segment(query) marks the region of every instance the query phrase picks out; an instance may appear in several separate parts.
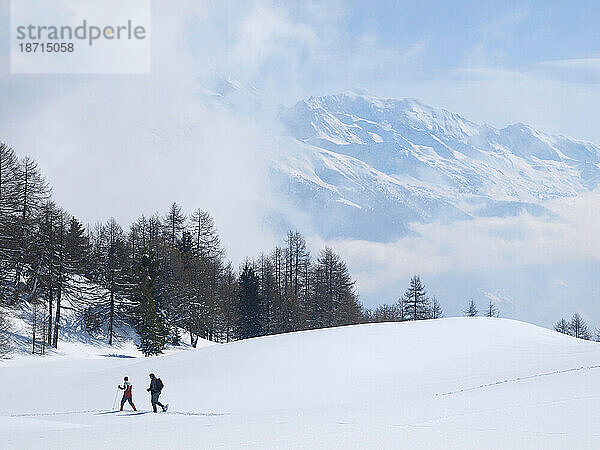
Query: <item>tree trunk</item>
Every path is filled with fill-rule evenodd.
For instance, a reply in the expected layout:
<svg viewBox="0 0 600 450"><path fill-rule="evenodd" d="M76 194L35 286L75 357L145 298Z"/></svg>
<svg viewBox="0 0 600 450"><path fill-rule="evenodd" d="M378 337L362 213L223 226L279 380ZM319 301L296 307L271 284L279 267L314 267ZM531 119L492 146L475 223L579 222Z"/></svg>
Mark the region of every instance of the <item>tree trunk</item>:
<svg viewBox="0 0 600 450"><path fill-rule="evenodd" d="M114 288L112 284L111 283L110 299L110 303L109 324L109 345L113 346L112 345L113 335L113 331L114 309Z"/></svg>
<svg viewBox="0 0 600 450"><path fill-rule="evenodd" d="M54 348L57 348L59 333L59 322L60 322L62 291L63 286L62 285L64 280L63 275L64 266L63 235L63 223L61 218L60 235L60 249L59 266L58 283L58 287L56 303L56 314L54 326L54 331L53 342Z"/></svg>

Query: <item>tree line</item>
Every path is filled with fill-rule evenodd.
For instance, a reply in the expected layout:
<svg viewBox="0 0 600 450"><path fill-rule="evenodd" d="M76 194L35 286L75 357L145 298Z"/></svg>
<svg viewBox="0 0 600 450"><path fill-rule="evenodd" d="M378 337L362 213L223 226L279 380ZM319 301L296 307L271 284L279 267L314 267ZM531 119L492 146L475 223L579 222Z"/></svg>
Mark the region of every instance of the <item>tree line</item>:
<svg viewBox="0 0 600 450"><path fill-rule="evenodd" d="M194 346L199 338L223 342L271 334L386 320L414 320L442 317L441 307L435 298L429 299L418 276L413 279L404 299L397 305L369 310L362 306L346 264L331 248L323 248L315 258L308 251L305 239L299 232L290 231L281 245L253 259L247 259L237 271L227 259L210 213L199 209L187 216L176 202L163 215L141 216L126 230L114 218L89 228L53 201L50 187L34 160L28 157L20 159L9 145L0 143L0 330L7 328L7 308L21 308L29 314L32 353L44 353L48 347L58 347L65 308L70 309L87 333L93 336L104 336L112 346L120 325L133 325L140 339L139 348L147 355L160 353L167 344L178 344L185 338Z"/></svg>
<svg viewBox="0 0 600 450"><path fill-rule="evenodd" d="M566 320L562 317L554 326L554 330L561 333L585 340L591 340L600 341L600 328L596 328L595 332L592 331L583 317L578 313L574 313L570 320Z"/></svg>
<svg viewBox="0 0 600 450"><path fill-rule="evenodd" d="M27 313L31 335L31 353L44 353L48 347L58 348L65 309L69 309L89 335L105 338L112 346L122 325L132 325L139 337L139 347L145 355L159 354L168 344L178 345L185 338L194 347L199 338L222 342L279 333L372 322L438 319L445 315L436 296L430 296L418 274L412 277L408 287L396 302L369 309L363 307L346 264L331 248L324 248L313 258L303 236L297 231L288 232L282 244L252 259L247 258L237 270L227 259L211 215L200 208L188 215L174 202L166 213L140 217L125 230L114 218L88 228L53 201L50 188L34 160L28 157L20 159L8 145L0 143L0 354L7 345L8 309L20 308ZM590 336L580 316L570 322L562 321L555 329L580 337ZM483 314L494 318L500 314L491 300ZM464 313L468 316L479 315L472 299Z"/></svg>
<svg viewBox="0 0 600 450"><path fill-rule="evenodd" d="M425 286L418 274L411 277L411 278L407 289L394 304L383 304L373 310L364 310L364 322L387 322L394 321L398 322L414 320L438 319L444 317L444 313L440 303L435 296L429 296Z"/></svg>

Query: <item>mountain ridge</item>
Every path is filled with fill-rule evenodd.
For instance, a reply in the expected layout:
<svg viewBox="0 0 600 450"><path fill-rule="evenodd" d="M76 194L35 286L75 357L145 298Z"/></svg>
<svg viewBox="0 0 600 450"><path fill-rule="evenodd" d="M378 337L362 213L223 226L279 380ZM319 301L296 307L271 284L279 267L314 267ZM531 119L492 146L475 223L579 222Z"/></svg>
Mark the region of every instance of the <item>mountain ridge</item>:
<svg viewBox="0 0 600 450"><path fill-rule="evenodd" d="M507 217L525 213L552 216L544 204L547 200L575 196L595 189L600 181L600 146L591 142L547 134L519 122L500 128L473 122L447 110L426 105L414 99L387 99L350 91L338 94L309 98L281 111L280 117L290 141L272 163L272 173L276 189L282 189L295 207L321 218L327 212L347 224L335 231L332 226L316 226L316 231L328 238L356 238L383 241L396 239L407 234L411 223L443 222L481 217ZM370 211L371 219L360 217Z"/></svg>

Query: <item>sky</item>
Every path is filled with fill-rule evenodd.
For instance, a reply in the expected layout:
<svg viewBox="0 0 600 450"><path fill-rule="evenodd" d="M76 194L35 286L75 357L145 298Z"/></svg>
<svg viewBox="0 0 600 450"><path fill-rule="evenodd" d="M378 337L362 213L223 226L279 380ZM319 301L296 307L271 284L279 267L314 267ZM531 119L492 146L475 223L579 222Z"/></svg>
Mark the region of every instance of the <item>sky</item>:
<svg viewBox="0 0 600 450"><path fill-rule="evenodd" d="M547 132L600 142L600 117L596 111L600 100L600 26L600 3L591 1L379 1L216 1L152 1L152 69L150 75L10 75L9 46L9 0L0 0L0 139L10 143L20 155L30 154L37 160L52 185L57 202L89 224L113 216L126 226L139 215L163 211L176 200L189 212L199 207L212 212L230 256L235 262L275 244L280 239L263 226L262 215L271 205L265 179L265 154L273 144L261 125L261 120L250 120L207 105L200 97L199 80L217 72L255 88L272 105L292 105L302 98L360 87L383 97L410 97L456 112L471 120L501 127L521 121ZM376 283L393 268L384 267L362 284ZM364 258L354 243L344 243L346 254ZM398 250L389 246L381 254Z"/></svg>

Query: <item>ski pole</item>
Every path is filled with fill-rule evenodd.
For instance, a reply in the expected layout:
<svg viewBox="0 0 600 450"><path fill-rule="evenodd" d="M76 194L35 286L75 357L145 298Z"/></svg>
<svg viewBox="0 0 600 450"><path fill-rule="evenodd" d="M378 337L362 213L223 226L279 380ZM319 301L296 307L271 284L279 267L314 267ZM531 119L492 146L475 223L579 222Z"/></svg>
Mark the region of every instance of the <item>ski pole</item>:
<svg viewBox="0 0 600 450"><path fill-rule="evenodd" d="M115 398L114 398L112 410L114 411L115 410L116 402L119 392L119 390L120 389L116 388Z"/></svg>

